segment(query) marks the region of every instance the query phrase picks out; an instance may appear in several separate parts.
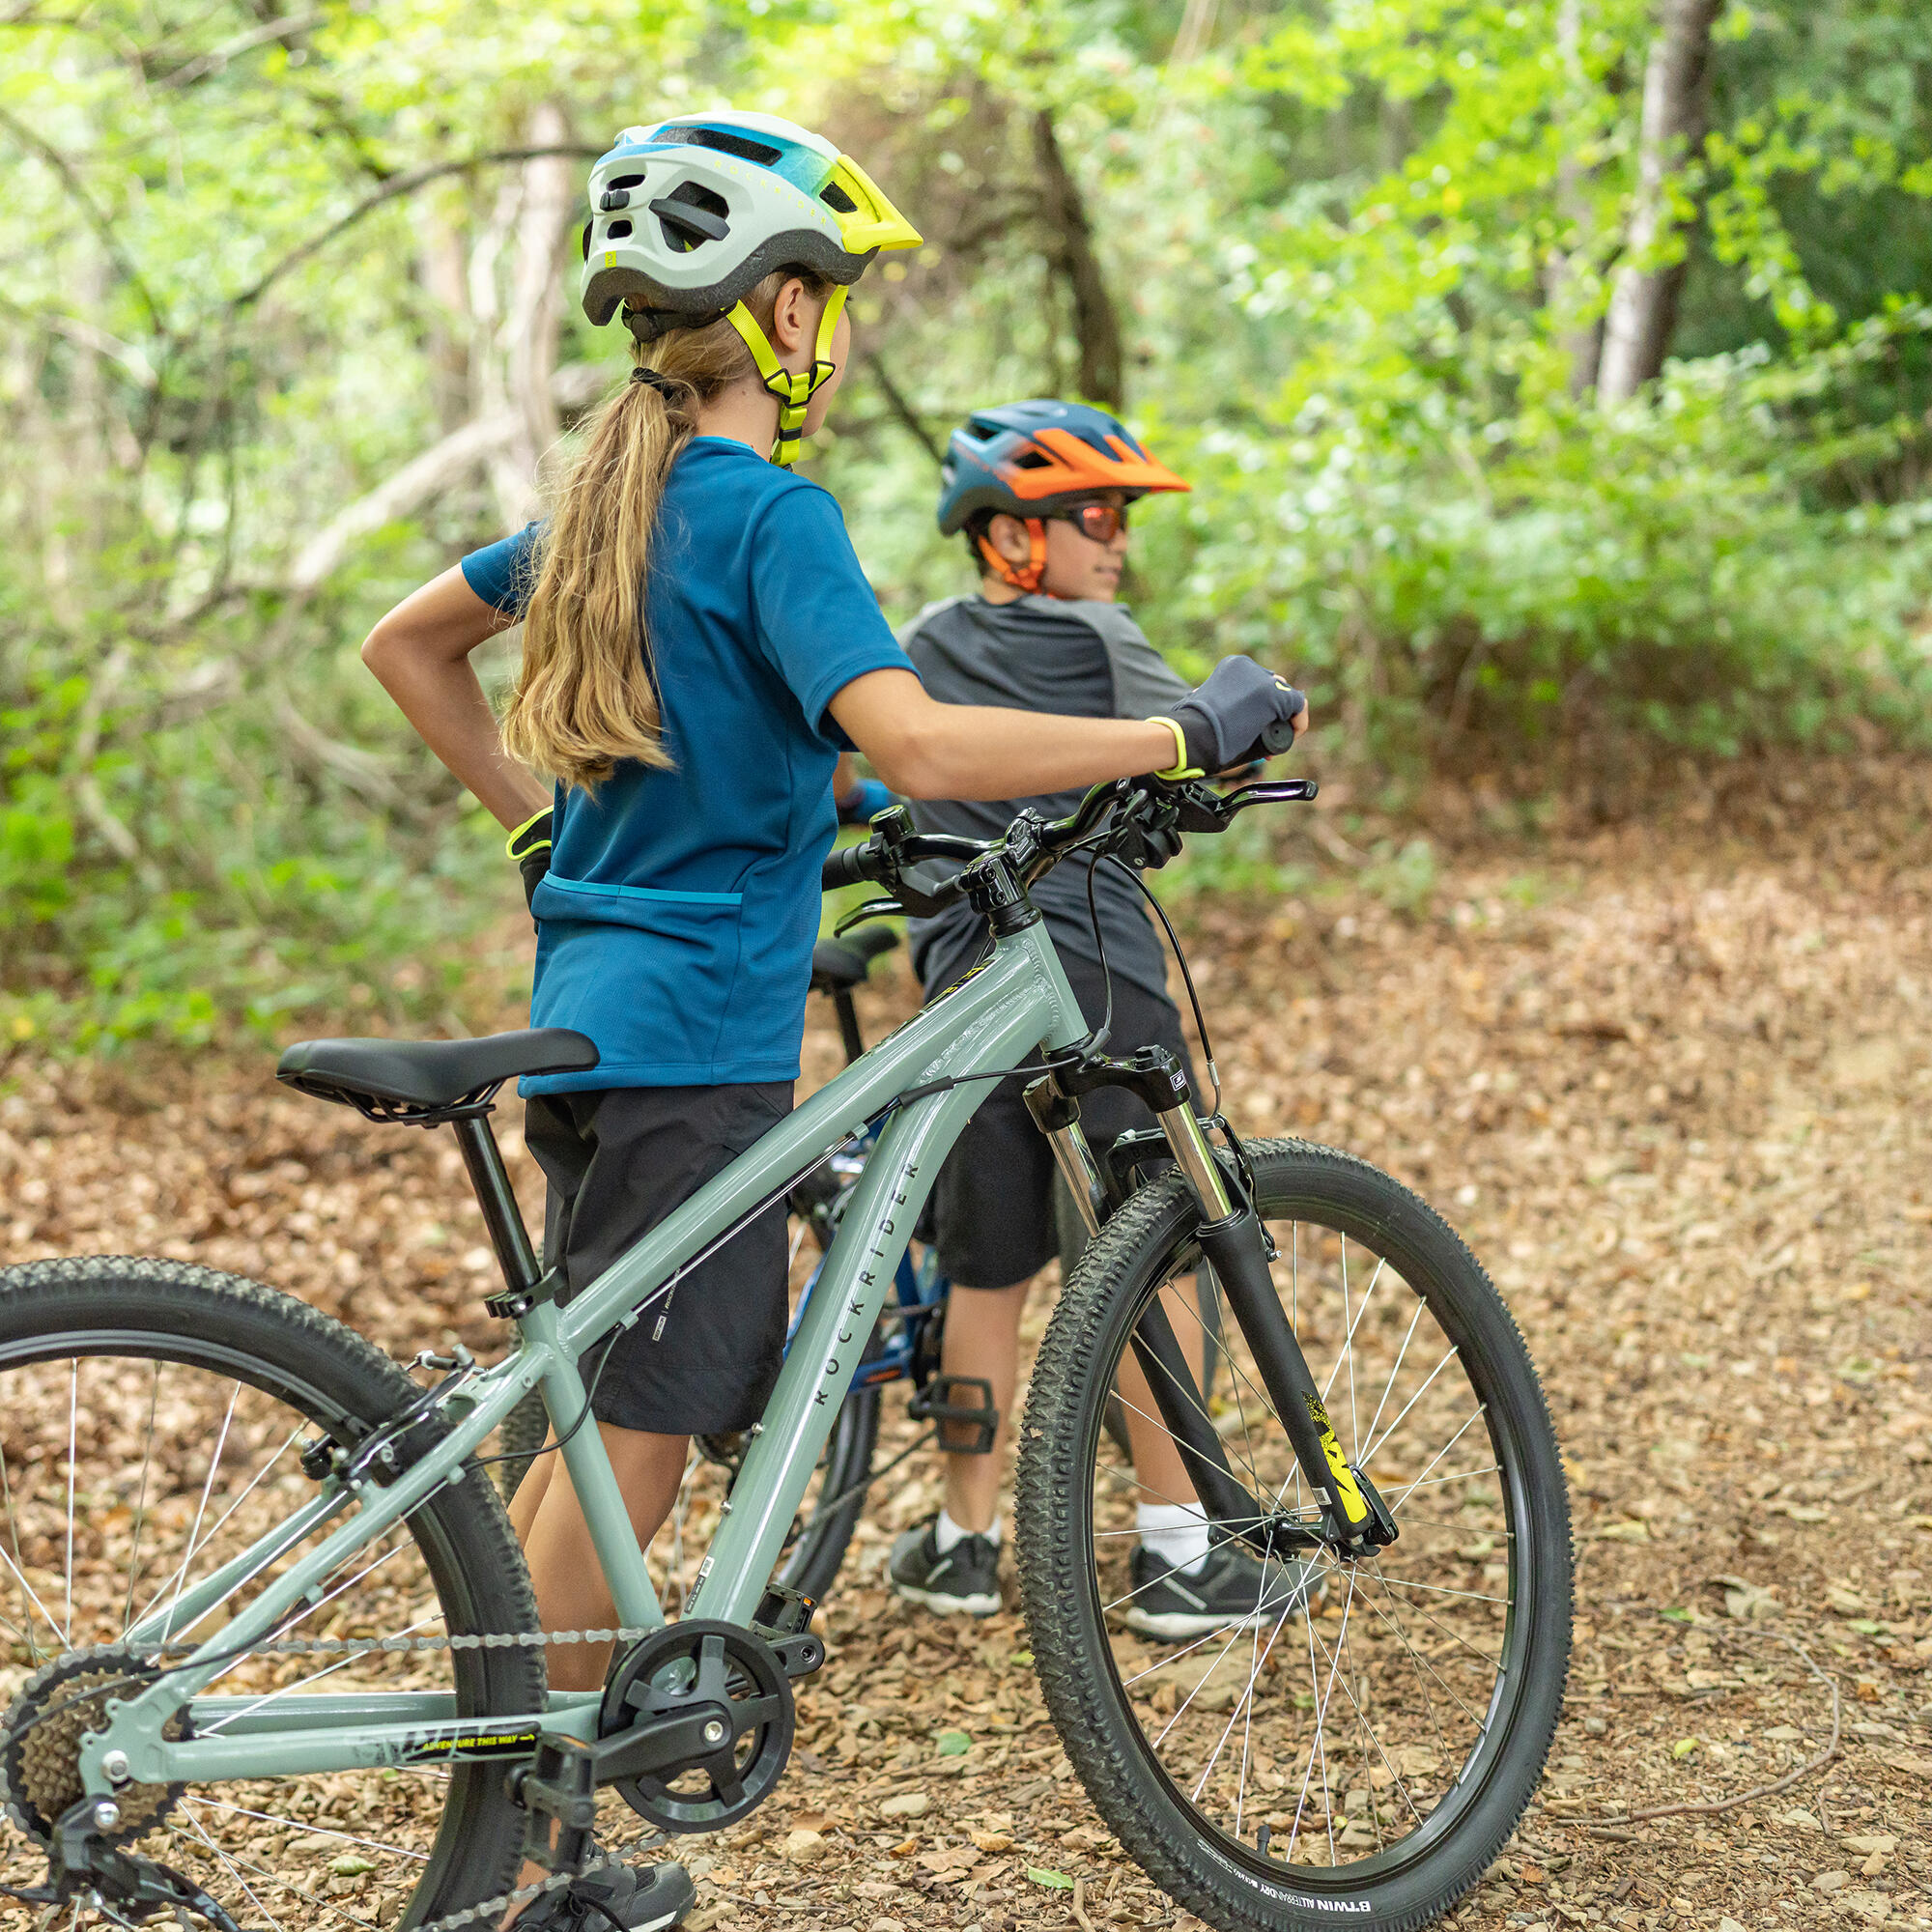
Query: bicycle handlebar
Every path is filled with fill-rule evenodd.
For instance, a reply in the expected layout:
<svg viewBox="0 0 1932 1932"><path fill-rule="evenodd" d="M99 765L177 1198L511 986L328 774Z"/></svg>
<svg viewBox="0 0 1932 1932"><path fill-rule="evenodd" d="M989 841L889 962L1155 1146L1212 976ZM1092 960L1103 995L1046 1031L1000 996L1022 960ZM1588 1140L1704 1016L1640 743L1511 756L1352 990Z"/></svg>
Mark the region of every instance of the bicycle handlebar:
<svg viewBox="0 0 1932 1932"><path fill-rule="evenodd" d="M1311 801L1319 791L1314 781L1262 781L1220 794L1200 781L1167 781L1150 777L1105 782L1091 789L1071 814L1053 822L1031 821L1029 883L1049 868L1071 847L1089 842L1112 811L1121 810L1122 838L1152 817L1184 833L1224 832L1238 812L1256 804ZM925 860L947 860L967 864L1011 847L1025 821L1019 819L1004 838L983 841L946 835L912 834L886 839L881 836L829 854L821 868L822 889L829 892L861 883L879 884L923 902L900 909L929 913L962 895L961 874L939 880L908 880L908 868ZM1152 812L1133 809L1143 800L1151 805ZM1293 737L1291 722L1277 727Z"/></svg>

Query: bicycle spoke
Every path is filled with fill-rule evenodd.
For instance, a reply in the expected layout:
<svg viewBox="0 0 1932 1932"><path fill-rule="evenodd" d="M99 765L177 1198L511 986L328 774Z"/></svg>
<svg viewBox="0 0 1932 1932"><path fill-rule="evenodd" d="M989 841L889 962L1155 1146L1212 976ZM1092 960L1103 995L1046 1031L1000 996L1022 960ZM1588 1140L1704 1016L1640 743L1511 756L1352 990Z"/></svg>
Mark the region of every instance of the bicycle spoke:
<svg viewBox="0 0 1932 1932"><path fill-rule="evenodd" d="M1437 1464L1461 1437L1484 1414L1481 1406L1468 1417L1424 1468L1423 1477ZM1420 1478L1399 1490L1396 1499L1397 1504L1422 1483Z"/></svg>
<svg viewBox="0 0 1932 1932"><path fill-rule="evenodd" d="M1358 1419L1355 1411L1354 1358L1352 1345L1356 1318L1351 1320L1350 1310L1350 1285L1348 1262L1348 1241L1345 1234L1341 1238L1341 1275L1345 1334L1338 1356L1338 1366L1345 1356L1349 1365L1349 1383L1350 1413L1350 1450L1358 1461L1360 1453Z"/></svg>
<svg viewBox="0 0 1932 1932"><path fill-rule="evenodd" d="M235 1875L236 1882L276 1931L280 1932L280 1923L267 1905L242 1876L239 1868L213 1839L202 1825L189 1813L189 1822L197 1835ZM185 1804L194 1802L184 1800Z"/></svg>
<svg viewBox="0 0 1932 1932"><path fill-rule="evenodd" d="M1368 1431L1369 1440L1374 1441L1376 1430L1407 1354L1407 1350L1417 1326L1426 1311L1426 1304L1419 1297L1406 1331L1390 1370Z"/></svg>
<svg viewBox="0 0 1932 1932"><path fill-rule="evenodd" d="M420 1852L294 1819L255 1810L214 1800L196 1793L190 1802L202 1806L249 1817L293 1830L298 1830L309 1835L317 1835L382 1851L418 1862L428 1863L428 1856Z"/></svg>
<svg viewBox="0 0 1932 1932"><path fill-rule="evenodd" d="M37 1668L41 1658L29 1605L31 1593L27 1585L19 1548L18 1528L11 1479L4 1455L0 1455L0 1495L4 1495L13 1557L9 1565L19 1584L22 1619L31 1661Z"/></svg>
<svg viewBox="0 0 1932 1932"><path fill-rule="evenodd" d="M1420 1681L1422 1671L1426 1669L1447 1695L1456 1701L1463 1713L1481 1728L1483 1719L1466 1704L1428 1660L1415 1650L1399 1623L1378 1605L1365 1597L1364 1602L1374 1614L1393 1632L1402 1646ZM1449 1748L1435 1718L1434 1705L1425 1683L1422 1687L1432 1723L1445 1751ZM1384 1584L1384 1595L1390 1594ZM1390 1596L1392 1605L1398 1601ZM1408 1609L1412 1605L1398 1605Z"/></svg>
<svg viewBox="0 0 1932 1932"><path fill-rule="evenodd" d="M77 1439L76 1435L79 1361L77 1357L71 1362L68 1446L68 1477L66 1521L66 1620L63 1634L68 1644L71 1646L74 1520L74 1503L77 1459Z"/></svg>
<svg viewBox="0 0 1932 1932"><path fill-rule="evenodd" d="M1376 1454L1392 1436L1403 1421L1434 1382L1435 1378L1451 1361L1460 1359L1460 1350L1452 1345L1382 1435L1372 1442L1368 1450L1358 1459L1360 1466L1366 1469Z"/></svg>
<svg viewBox="0 0 1932 1932"><path fill-rule="evenodd" d="M1324 1549L1282 1560L1293 1586L1276 1602L1258 1555L1236 1540L1243 1523L1214 1522L1217 1584L1196 1600L1214 1606L1207 1626L1164 1622L1179 1609L1135 1554L1136 1503L1161 1501L1207 1514L1169 1472L1198 1466L1140 1398L1118 1398L1141 1443L1158 1427L1163 1460L1151 1475L1101 1451L1090 1456L1092 1599L1115 1656L1114 1684L1170 1786L1210 1831L1283 1867L1334 1871L1401 1848L1446 1805L1472 1803L1458 1778L1484 1739L1522 1627L1501 1621L1514 1606L1524 1528L1511 1513L1512 1491L1483 1488L1500 1467L1467 1461L1489 1410L1459 1327L1446 1322L1397 1255L1372 1236L1301 1214L1275 1218L1275 1288L1348 1453L1375 1468L1406 1541L1382 1558L1344 1559ZM1190 1363L1212 1342L1214 1378L1187 1399L1218 1428L1236 1477L1251 1488L1262 1521L1288 1506L1314 1526L1326 1517L1271 1403L1245 1329L1230 1317L1209 1336L1216 1308L1198 1291L1172 1321ZM1481 1568L1492 1552L1511 1563L1511 1581L1491 1586ZM1133 1331L1123 1316L1113 1345L1124 1360ZM1139 1290L1143 1310L1178 1277ZM1187 1630L1185 1640L1163 1644L1151 1631Z"/></svg>
<svg viewBox="0 0 1932 1932"><path fill-rule="evenodd" d="M221 1451L241 1390L241 1383L237 1381L232 1384L228 1406L214 1453L212 1458L193 1523L181 1563L172 1580L173 1594L161 1633L163 1638L171 1637L174 1606L179 1604L189 1566L196 1551L201 1525L219 1466ZM144 1607L138 1622L146 1619L162 1594L168 1591L169 1585L165 1582Z"/></svg>
<svg viewBox="0 0 1932 1932"><path fill-rule="evenodd" d="M153 1455L156 1414L159 1390L160 1363L156 1361L152 1368L149 1406L144 1437L141 1469L141 1485L135 1512L133 1540L128 1562L128 1582L120 1630L123 1637L133 1623L132 1609L133 1598L140 1572L141 1544L146 1524L146 1505L153 1469Z"/></svg>

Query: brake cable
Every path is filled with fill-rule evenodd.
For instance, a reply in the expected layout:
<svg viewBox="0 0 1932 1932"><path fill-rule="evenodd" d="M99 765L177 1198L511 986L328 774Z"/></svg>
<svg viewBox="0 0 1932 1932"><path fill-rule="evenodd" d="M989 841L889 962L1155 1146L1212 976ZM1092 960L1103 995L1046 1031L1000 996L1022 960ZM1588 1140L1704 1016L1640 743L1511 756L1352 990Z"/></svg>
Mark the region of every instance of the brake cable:
<svg viewBox="0 0 1932 1932"><path fill-rule="evenodd" d="M1214 1096L1209 1119L1221 1113L1222 1090L1212 1043L1194 980L1182 946L1169 915L1140 874L1110 853L1103 856L1132 881L1160 922L1180 971L1197 1029L1199 1033Z"/></svg>

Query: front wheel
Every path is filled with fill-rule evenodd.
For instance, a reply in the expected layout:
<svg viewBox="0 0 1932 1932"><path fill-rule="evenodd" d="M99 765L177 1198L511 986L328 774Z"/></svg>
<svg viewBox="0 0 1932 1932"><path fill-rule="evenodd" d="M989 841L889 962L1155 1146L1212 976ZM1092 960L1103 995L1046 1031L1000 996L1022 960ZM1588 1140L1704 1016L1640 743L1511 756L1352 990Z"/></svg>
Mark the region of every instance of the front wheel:
<svg viewBox="0 0 1932 1932"><path fill-rule="evenodd" d="M1350 1462L1368 1471L1396 1519L1400 1539L1361 1561L1315 1557L1266 1568L1231 1537L1175 1570L1137 1542L1136 1504L1192 1504L1191 1489L1130 1467L1104 1425L1116 1378L1136 1374L1128 1338L1157 1293L1197 1266L1198 1208L1179 1178L1156 1180L1110 1221L1066 1287L1039 1350L1022 1431L1016 1520L1025 1613L1049 1709L1077 1774L1122 1845L1175 1899L1225 1932L1310 1932L1315 1926L1420 1927L1452 1906L1486 1870L1533 1794L1560 1710L1571 1636L1571 1543L1567 1493L1548 1412L1520 1335L1488 1277L1454 1233L1415 1195L1359 1160L1302 1143L1251 1143L1258 1208L1280 1250L1272 1275ZM1267 1509L1313 1521L1319 1515L1242 1329L1224 1310L1219 1375L1207 1404L1234 1474ZM1186 1297L1163 1296L1183 1349Z"/></svg>

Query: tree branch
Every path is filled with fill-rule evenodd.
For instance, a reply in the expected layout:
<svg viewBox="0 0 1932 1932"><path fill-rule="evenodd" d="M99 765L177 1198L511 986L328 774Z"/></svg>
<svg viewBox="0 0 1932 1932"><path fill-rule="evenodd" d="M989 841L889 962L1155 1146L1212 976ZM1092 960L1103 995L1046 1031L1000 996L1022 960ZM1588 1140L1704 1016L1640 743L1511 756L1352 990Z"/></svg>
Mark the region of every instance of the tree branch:
<svg viewBox="0 0 1932 1932"><path fill-rule="evenodd" d="M1034 149L1040 175L1040 206L1053 237L1055 264L1067 279L1073 299L1074 329L1079 355L1078 384L1083 396L1118 412L1123 403L1122 340L1118 317L1094 248L1092 228L1079 188L1065 161L1050 110L1042 106L1034 118Z"/></svg>
<svg viewBox="0 0 1932 1932"><path fill-rule="evenodd" d="M20 145L44 162L60 179L67 191L83 213L113 265L136 294L156 334L166 336L169 332L160 310L135 265L122 248L111 222L93 200L72 165L54 148L4 107L0 105L0 128L5 128Z"/></svg>
<svg viewBox="0 0 1932 1932"><path fill-rule="evenodd" d="M474 420L446 436L331 518L301 549L291 567L287 584L298 598L317 589L340 565L354 541L410 515L458 482L477 465L516 440L524 426L520 412L507 411Z"/></svg>
<svg viewBox="0 0 1932 1932"><path fill-rule="evenodd" d="M865 363L894 417L920 444L938 467L943 467L946 452L935 440L908 400L894 382L883 361L875 352L867 351L864 356Z"/></svg>
<svg viewBox="0 0 1932 1932"><path fill-rule="evenodd" d="M270 19L193 59L156 80L155 85L162 89L183 89L226 67L231 60L261 45L277 40L288 41L326 22L327 15L325 10L317 9L296 16Z"/></svg>
<svg viewBox="0 0 1932 1932"><path fill-rule="evenodd" d="M556 156L597 158L605 150L578 142L540 147L508 149L425 166L391 179L327 228L282 257L254 283L229 300L227 308L234 313L254 305L277 280L315 255L384 204L412 193L436 180L491 166Z"/></svg>

